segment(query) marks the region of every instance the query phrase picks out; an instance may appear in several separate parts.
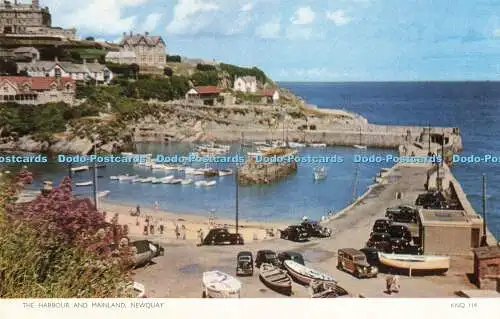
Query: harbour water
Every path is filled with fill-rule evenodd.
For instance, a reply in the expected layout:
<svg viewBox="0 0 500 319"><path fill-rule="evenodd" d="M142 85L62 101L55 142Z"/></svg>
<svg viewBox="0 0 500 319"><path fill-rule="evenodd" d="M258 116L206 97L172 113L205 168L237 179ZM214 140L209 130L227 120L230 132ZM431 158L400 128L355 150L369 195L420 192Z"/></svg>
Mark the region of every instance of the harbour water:
<svg viewBox="0 0 500 319"><path fill-rule="evenodd" d="M350 83L281 83L279 84L290 89L296 94L305 98L307 102L325 108L344 108L366 117L370 123L378 124L447 126L460 128L464 149L461 155L487 155L500 156L500 121L500 82L354 82ZM500 234L500 163L476 163L474 164L454 164L452 171L461 184L471 203L478 213L482 213L481 196L481 174L487 174L487 221L489 230L498 238Z"/></svg>

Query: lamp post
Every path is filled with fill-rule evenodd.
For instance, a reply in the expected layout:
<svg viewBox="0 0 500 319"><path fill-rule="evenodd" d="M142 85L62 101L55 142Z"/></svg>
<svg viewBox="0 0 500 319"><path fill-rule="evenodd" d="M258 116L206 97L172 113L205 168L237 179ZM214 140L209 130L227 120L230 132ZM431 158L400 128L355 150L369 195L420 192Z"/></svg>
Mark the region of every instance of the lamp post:
<svg viewBox="0 0 500 319"><path fill-rule="evenodd" d="M487 241L487 236L486 217L486 177L484 173L482 176L482 200L483 220L483 232L480 245L481 247L488 246Z"/></svg>
<svg viewBox="0 0 500 319"><path fill-rule="evenodd" d="M92 182L93 188L93 197L94 201L95 209L98 210L98 205L97 186L97 160L94 160L93 167L93 179L92 177L93 184ZM96 159L97 151L97 140L95 137L92 139L93 143L93 150L94 156Z"/></svg>
<svg viewBox="0 0 500 319"><path fill-rule="evenodd" d="M244 140L244 134L242 131L241 136L240 145L238 155L238 160L236 164L235 183L236 190L235 193L235 220L236 226L235 224L236 229L236 233L238 234L239 226L239 158Z"/></svg>

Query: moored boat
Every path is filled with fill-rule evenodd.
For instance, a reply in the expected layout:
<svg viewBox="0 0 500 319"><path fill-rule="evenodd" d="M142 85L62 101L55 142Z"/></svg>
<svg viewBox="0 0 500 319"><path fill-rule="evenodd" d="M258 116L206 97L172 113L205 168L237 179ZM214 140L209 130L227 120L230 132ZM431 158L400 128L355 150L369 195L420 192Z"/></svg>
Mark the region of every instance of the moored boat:
<svg viewBox="0 0 500 319"><path fill-rule="evenodd" d="M210 181L200 180L202 181L197 181L195 182L195 186L203 186L207 187L214 186L216 183L216 181Z"/></svg>
<svg viewBox="0 0 500 319"><path fill-rule="evenodd" d="M230 169L222 169L218 171L218 175L221 176L226 176L234 174L232 173L234 172Z"/></svg>
<svg viewBox="0 0 500 319"><path fill-rule="evenodd" d="M203 272L202 285L202 298L240 298L241 286L241 282L237 280L237 279L230 275L216 270L216 271Z"/></svg>
<svg viewBox="0 0 500 319"><path fill-rule="evenodd" d="M181 184L183 180L181 179L172 179L168 180L165 182L163 183L168 184Z"/></svg>
<svg viewBox="0 0 500 319"><path fill-rule="evenodd" d="M181 181L181 184L184 185L192 184L193 182L193 180L191 179L185 179Z"/></svg>
<svg viewBox="0 0 500 319"><path fill-rule="evenodd" d="M125 175L119 175L118 178L119 181L131 181L139 176L137 175L131 176L127 174Z"/></svg>
<svg viewBox="0 0 500 319"><path fill-rule="evenodd" d="M213 169L209 169L209 170L204 171L204 176L209 177L219 176L219 172L218 171Z"/></svg>
<svg viewBox="0 0 500 319"><path fill-rule="evenodd" d="M294 142L289 142L288 145L289 147L294 148L299 148L306 147L306 144L302 143Z"/></svg>
<svg viewBox="0 0 500 319"><path fill-rule="evenodd" d="M312 143L308 145L309 147L318 148L323 148L327 147L327 144L325 143Z"/></svg>
<svg viewBox="0 0 500 319"><path fill-rule="evenodd" d="M352 146L355 148L360 149L367 149L367 146L365 145L360 145L356 144Z"/></svg>
<svg viewBox="0 0 500 319"><path fill-rule="evenodd" d="M259 277L264 284L271 289L275 291L289 296L292 292L292 281L290 277L287 272L271 264L267 263L263 263L260 267Z"/></svg>
<svg viewBox="0 0 500 319"><path fill-rule="evenodd" d="M321 167L319 168L315 168L313 174L314 180L321 180L326 179L327 175L325 167Z"/></svg>
<svg viewBox="0 0 500 319"><path fill-rule="evenodd" d="M313 280L328 282L336 282L336 279L330 275L307 267L296 262L291 260L285 260L283 264L284 264L285 268L293 279L300 283L305 285L309 285Z"/></svg>
<svg viewBox="0 0 500 319"><path fill-rule="evenodd" d="M98 198L106 197L110 192L109 190L105 190L105 191L98 192L97 197L98 195Z"/></svg>
<svg viewBox="0 0 500 319"><path fill-rule="evenodd" d="M73 172L77 172L89 170L89 166L87 165L83 165L85 166L72 167L71 170Z"/></svg>
<svg viewBox="0 0 500 319"><path fill-rule="evenodd" d="M418 255L393 254L381 253L379 252L378 255L380 263L388 267L405 270L418 272L419 271L442 273L446 272L450 266L450 256Z"/></svg>
<svg viewBox="0 0 500 319"><path fill-rule="evenodd" d="M93 182L91 181L87 181L85 182L81 182L75 183L75 186L80 187L89 186L93 185Z"/></svg>

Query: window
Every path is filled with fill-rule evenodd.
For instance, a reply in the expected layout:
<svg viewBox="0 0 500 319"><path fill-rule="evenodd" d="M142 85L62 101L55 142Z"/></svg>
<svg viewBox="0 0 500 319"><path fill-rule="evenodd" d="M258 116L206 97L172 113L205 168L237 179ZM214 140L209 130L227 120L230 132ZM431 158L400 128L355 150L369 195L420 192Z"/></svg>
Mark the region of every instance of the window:
<svg viewBox="0 0 500 319"><path fill-rule="evenodd" d="M71 86L72 87L70 83L67 83L66 86L66 90L71 90Z"/></svg>
<svg viewBox="0 0 500 319"><path fill-rule="evenodd" d="M56 78L60 78L61 76L61 69L59 68L55 68L55 76Z"/></svg>

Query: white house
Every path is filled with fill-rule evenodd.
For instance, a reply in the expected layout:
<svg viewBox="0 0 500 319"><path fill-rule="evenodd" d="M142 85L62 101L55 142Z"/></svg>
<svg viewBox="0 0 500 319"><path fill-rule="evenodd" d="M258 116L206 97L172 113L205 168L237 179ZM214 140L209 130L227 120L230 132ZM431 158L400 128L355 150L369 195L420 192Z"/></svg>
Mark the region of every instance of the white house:
<svg viewBox="0 0 500 319"><path fill-rule="evenodd" d="M262 97L262 102L268 104L273 104L278 102L280 98L279 90L277 89L267 89L269 90L265 90L260 94Z"/></svg>
<svg viewBox="0 0 500 319"><path fill-rule="evenodd" d="M235 79L234 86L234 91L238 91L246 93L256 93L257 89L257 80L255 76L245 76L243 77L239 77Z"/></svg>
<svg viewBox="0 0 500 319"><path fill-rule="evenodd" d="M95 81L99 83L108 83L113 79L113 74L105 65L99 64L96 60L91 63L87 63L85 59L83 60L83 64L75 64L71 62L59 61L57 59L54 61L37 61L18 63L17 62L18 72L26 72L28 76L35 77L63 77L61 78L69 77L76 81Z"/></svg>

